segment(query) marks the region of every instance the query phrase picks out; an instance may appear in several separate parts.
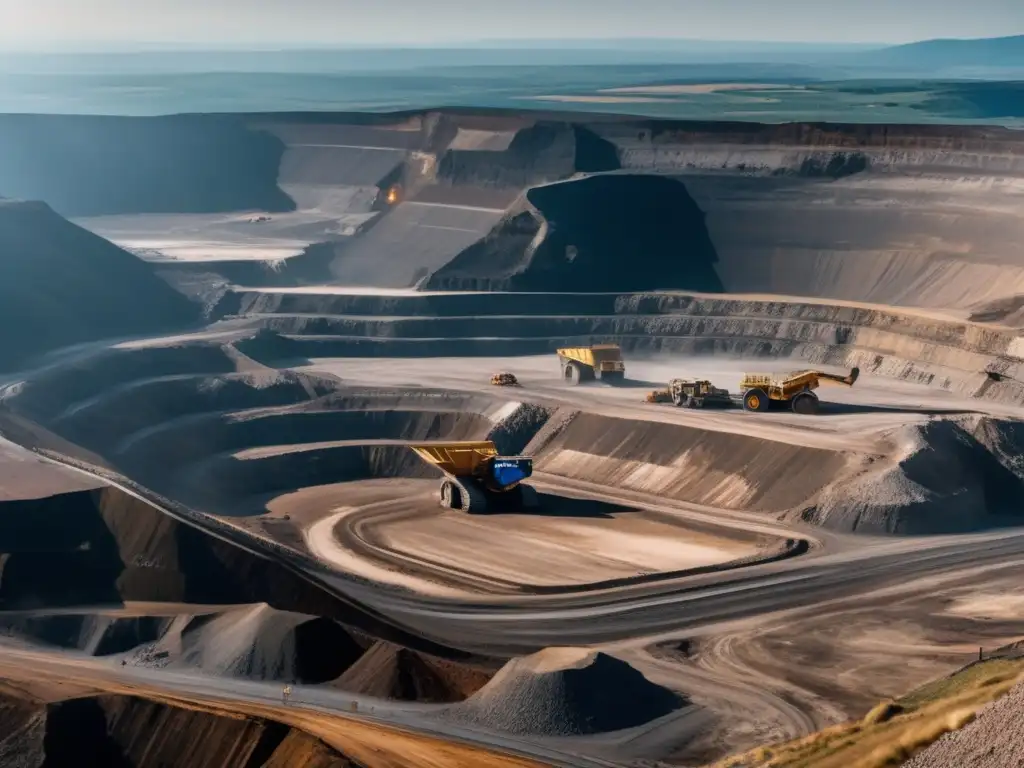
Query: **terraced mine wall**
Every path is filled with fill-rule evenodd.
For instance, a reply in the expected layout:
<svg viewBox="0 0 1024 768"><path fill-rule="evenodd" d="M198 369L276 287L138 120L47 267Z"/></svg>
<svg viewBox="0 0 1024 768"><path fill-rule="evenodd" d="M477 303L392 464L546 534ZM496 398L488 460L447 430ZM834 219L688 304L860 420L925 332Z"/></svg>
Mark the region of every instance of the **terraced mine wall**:
<svg viewBox="0 0 1024 768"><path fill-rule="evenodd" d="M584 290L663 289L763 293L974 311L1024 294L1024 271L1015 252L1024 172L1024 143L1017 132L995 127L708 123L451 110L378 116L324 115L185 116L170 118L69 118L58 116L0 116L0 139L9 150L7 165L0 165L0 194L43 199L63 213L79 215L101 213L290 210L296 205L364 219L374 195L397 184L401 200L360 233L333 241L334 246L279 277L299 283L324 274L339 284L442 287L452 289ZM224 266L238 278L266 284L265 274Z"/></svg>
<svg viewBox="0 0 1024 768"><path fill-rule="evenodd" d="M845 531L922 534L980 529L1020 522L1013 502L1024 490L1024 476L1017 460L1024 438L1016 422L963 413L879 433L875 453L805 446L787 441L654 421L639 421L505 402L486 395L344 387L340 382L272 371L263 375L201 372L229 369L235 359L228 348L201 346L123 351L49 371L6 400L4 426L16 442L28 440L113 469L194 509L231 516L259 514L271 499L299 489L386 477L437 478L437 471L417 459L403 443L425 439L496 439L505 451L533 454L539 473L716 507L759 510ZM117 505L140 503L116 494L93 511L95 495L70 495L85 505L75 516L77 527L93 520L95 530L83 531L47 518L45 510L6 518L10 542L33 542L32 525L61 529L70 539L53 550L9 553L0 585L0 598L14 605L53 600L82 604L122 599L206 602L263 602L282 609L352 620L324 595L290 576L265 572L269 564L216 540L189 543L200 534L152 511L135 513L128 528ZM295 521L275 521L274 541L296 556L308 554ZM231 579L182 574L181 569L220 569L224 560L243 557L244 588ZM932 333L984 345L1000 343L989 328L959 337L949 328ZM149 405L118 429L117 419L134 397ZM64 588L70 566L90 576L75 581L82 594ZM31 417L48 429L28 434L15 418ZM328 602L311 610L311 593ZM189 590L227 588L231 595Z"/></svg>
<svg viewBox="0 0 1024 768"><path fill-rule="evenodd" d="M545 409L518 409L497 421L486 414L501 406L486 398L439 392L404 393L393 390L358 390L344 387L337 379L288 371L238 372L231 348L213 344L108 352L34 377L9 403L20 416L29 418L146 487L203 511L232 515L250 515L260 512L270 497L306 487L381 477L437 478L437 471L417 458L401 442L434 439L493 439L511 452L521 449L548 417Z"/></svg>
<svg viewBox="0 0 1024 768"><path fill-rule="evenodd" d="M474 149L446 148L438 161L437 178L439 182L452 185L513 187L522 188L572 175L577 172L599 172L619 169L619 162L616 147L584 126L552 122L541 122L514 133L507 147L499 150L490 148Z"/></svg>
<svg viewBox="0 0 1024 768"><path fill-rule="evenodd" d="M766 298L721 297L678 293L574 294L485 293L379 297L321 294L227 293L216 311L226 317L246 317L277 336L250 341L252 355L273 357L503 355L547 354L561 346L612 341L632 353L724 354L738 356L799 358L815 364L856 365L866 372L939 387L962 394L1009 402L1024 402L1023 349L1016 330L951 319L935 314L876 307Z"/></svg>

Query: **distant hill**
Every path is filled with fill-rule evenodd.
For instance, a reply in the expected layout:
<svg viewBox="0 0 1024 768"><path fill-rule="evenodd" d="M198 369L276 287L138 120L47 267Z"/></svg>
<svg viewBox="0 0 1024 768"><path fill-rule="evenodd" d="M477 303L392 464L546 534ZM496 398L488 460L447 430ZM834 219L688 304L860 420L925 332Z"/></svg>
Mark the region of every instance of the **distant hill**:
<svg viewBox="0 0 1024 768"><path fill-rule="evenodd" d="M62 218L44 203L0 199L0 370L14 370L38 355L66 346L108 338L140 335L183 328L199 321L200 309L154 274L150 266L132 254Z"/></svg>
<svg viewBox="0 0 1024 768"><path fill-rule="evenodd" d="M876 65L889 65L931 69L936 68L947 69L955 67L1015 68L1024 67L1024 35L995 38L967 39L934 39L880 49L858 56Z"/></svg>

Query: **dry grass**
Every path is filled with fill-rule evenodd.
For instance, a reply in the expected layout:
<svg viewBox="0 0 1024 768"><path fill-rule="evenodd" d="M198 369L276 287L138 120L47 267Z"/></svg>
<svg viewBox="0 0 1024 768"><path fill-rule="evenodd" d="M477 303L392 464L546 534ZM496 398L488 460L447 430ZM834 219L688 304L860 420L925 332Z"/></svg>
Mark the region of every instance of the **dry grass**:
<svg viewBox="0 0 1024 768"><path fill-rule="evenodd" d="M1024 679L1024 659L996 659L974 664L947 678L928 684L899 700L880 702L860 720L834 726L794 741L759 748L715 763L713 768L885 768L899 765L946 733L960 728L972 721L979 709L1008 692L1016 683Z"/></svg>
<svg viewBox="0 0 1024 768"><path fill-rule="evenodd" d="M904 711L904 707L894 701L890 700L881 702L869 711L862 721L865 726L875 725L886 722Z"/></svg>

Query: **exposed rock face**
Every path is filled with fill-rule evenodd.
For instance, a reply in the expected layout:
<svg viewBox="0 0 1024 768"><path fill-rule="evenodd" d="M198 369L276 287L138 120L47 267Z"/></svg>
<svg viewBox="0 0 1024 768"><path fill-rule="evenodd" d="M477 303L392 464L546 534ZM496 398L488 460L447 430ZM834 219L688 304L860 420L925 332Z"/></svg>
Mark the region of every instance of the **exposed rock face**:
<svg viewBox="0 0 1024 768"><path fill-rule="evenodd" d="M0 370L10 370L36 356L59 347L106 338L137 335L183 328L199 320L199 308L155 275L150 266L133 255L60 217L45 203L0 201Z"/></svg>

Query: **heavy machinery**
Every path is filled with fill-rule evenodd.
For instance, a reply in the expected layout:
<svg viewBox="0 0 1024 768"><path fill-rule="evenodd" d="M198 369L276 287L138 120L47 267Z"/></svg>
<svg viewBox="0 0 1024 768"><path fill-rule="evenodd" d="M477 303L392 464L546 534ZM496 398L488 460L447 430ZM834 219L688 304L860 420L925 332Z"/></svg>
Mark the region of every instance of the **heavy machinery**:
<svg viewBox="0 0 1024 768"><path fill-rule="evenodd" d="M668 392L672 403L677 407L700 408L707 406L732 406L732 397L727 390L715 387L709 380L672 379L669 383Z"/></svg>
<svg viewBox="0 0 1024 768"><path fill-rule="evenodd" d="M411 445L411 449L425 461L441 470L445 476L441 483L440 492L441 506L472 513L481 513L489 511L512 511L536 508L538 502L536 490L520 483L532 475L532 458L519 456L512 457L500 456L492 440L423 443Z"/></svg>
<svg viewBox="0 0 1024 768"><path fill-rule="evenodd" d="M501 372L492 375L490 383L495 386L516 387L520 386L516 376L509 372Z"/></svg>
<svg viewBox="0 0 1024 768"><path fill-rule="evenodd" d="M668 403L672 402L672 397L670 392L667 388L660 390L651 390L645 397L645 402L650 403Z"/></svg>
<svg viewBox="0 0 1024 768"><path fill-rule="evenodd" d="M853 386L859 376L859 368L854 367L846 377L814 370L799 371L781 375L763 374L745 374L740 384L745 411L764 412L775 406L788 404L795 413L810 415L818 412L819 400L813 390L817 389L822 381Z"/></svg>
<svg viewBox="0 0 1024 768"><path fill-rule="evenodd" d="M583 347L561 348L556 351L559 359L563 378L575 385L582 382L596 379L613 383L622 381L625 377L625 367L619 346L611 344L602 344Z"/></svg>

